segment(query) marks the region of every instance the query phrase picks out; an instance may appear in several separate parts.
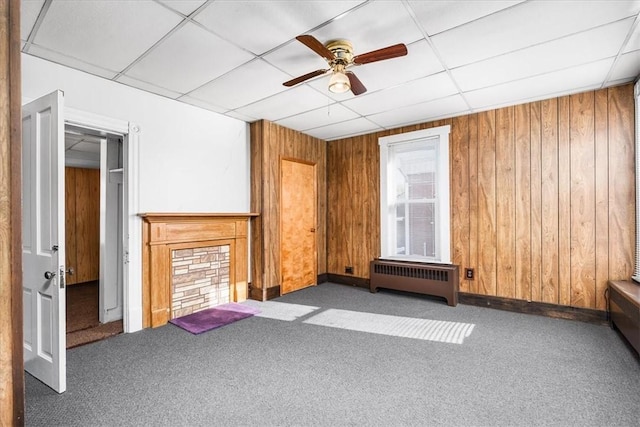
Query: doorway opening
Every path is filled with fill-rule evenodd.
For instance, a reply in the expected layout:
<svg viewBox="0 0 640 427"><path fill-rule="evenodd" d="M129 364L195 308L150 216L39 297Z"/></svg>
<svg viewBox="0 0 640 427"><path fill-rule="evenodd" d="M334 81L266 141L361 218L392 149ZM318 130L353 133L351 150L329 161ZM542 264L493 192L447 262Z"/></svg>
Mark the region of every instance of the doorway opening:
<svg viewBox="0 0 640 427"><path fill-rule="evenodd" d="M67 280L66 305L66 325L67 348L94 342L123 332L124 235L123 230L125 218L123 146L127 136L120 133L89 128L75 124L65 123L65 201L66 221L65 232Z"/></svg>

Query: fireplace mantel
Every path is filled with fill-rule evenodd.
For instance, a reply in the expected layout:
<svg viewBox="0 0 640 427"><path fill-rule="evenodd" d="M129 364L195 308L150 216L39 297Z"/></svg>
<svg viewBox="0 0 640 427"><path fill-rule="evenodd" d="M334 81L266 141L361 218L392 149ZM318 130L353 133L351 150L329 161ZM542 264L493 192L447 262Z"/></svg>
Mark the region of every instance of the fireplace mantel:
<svg viewBox="0 0 640 427"><path fill-rule="evenodd" d="M248 257L247 240L249 220L259 214L252 213L144 213L139 215L143 220L143 327L157 327L166 324L171 317L171 252L176 250L216 245L222 242L230 245L231 264L230 277L230 297L235 303L247 300Z"/></svg>

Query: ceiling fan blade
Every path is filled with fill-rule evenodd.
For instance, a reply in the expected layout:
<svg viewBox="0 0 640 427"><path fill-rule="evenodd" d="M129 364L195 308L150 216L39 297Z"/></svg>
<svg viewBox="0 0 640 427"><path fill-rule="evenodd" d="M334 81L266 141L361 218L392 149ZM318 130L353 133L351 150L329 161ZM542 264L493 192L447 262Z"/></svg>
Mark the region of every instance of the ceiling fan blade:
<svg viewBox="0 0 640 427"><path fill-rule="evenodd" d="M346 74L349 80L352 93L356 96L366 92L367 90L366 88L354 73L350 71L347 71Z"/></svg>
<svg viewBox="0 0 640 427"><path fill-rule="evenodd" d="M321 75L330 70L326 69L328 70L319 69L321 70L316 70L283 83L284 86L290 87L310 79L317 76Z"/></svg>
<svg viewBox="0 0 640 427"><path fill-rule="evenodd" d="M404 44L396 44L388 47L369 52L364 54L358 55L353 58L353 63L358 64L364 64L384 60L390 59L406 55L408 50Z"/></svg>
<svg viewBox="0 0 640 427"><path fill-rule="evenodd" d="M309 35L301 35L296 37L297 40L304 44L308 47L326 60L329 61L336 59L334 54L319 41L313 36Z"/></svg>

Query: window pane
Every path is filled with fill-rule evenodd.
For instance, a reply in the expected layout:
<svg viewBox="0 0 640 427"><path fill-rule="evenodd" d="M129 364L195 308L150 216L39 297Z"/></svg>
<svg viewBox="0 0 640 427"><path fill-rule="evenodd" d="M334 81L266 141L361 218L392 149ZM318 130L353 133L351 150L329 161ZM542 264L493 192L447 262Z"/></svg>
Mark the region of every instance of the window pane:
<svg viewBox="0 0 640 427"><path fill-rule="evenodd" d="M407 255L414 255L428 257L435 257L436 252L435 217L434 203L414 203L409 206L409 227L411 235L410 240L410 253Z"/></svg>
<svg viewBox="0 0 640 427"><path fill-rule="evenodd" d="M406 239L405 232L406 228L405 211L405 203L396 204L396 254L406 254Z"/></svg>
<svg viewBox="0 0 640 427"><path fill-rule="evenodd" d="M404 255L434 258L436 254L436 218L437 152L437 139L426 139L408 143L393 145L389 147L390 152L393 163L393 178L395 217L395 244L395 255Z"/></svg>

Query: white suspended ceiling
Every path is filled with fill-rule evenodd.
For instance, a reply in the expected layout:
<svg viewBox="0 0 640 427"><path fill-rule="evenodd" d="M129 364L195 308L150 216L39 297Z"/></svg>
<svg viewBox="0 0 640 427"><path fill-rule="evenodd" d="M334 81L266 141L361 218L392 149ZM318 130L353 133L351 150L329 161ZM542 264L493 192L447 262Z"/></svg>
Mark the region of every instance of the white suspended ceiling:
<svg viewBox="0 0 640 427"><path fill-rule="evenodd" d="M125 84L249 122L264 118L319 138L329 140L541 99L633 82L640 74L640 0L584 0L470 1L380 0L354 1L234 0L23 0L21 28L23 52ZM407 44L408 56L351 68L368 89L364 95L334 94L327 90L328 76L321 76L289 89L281 83L303 74L327 67L325 61L294 38L309 33L322 42L340 37L351 41L357 55L398 43Z"/></svg>

